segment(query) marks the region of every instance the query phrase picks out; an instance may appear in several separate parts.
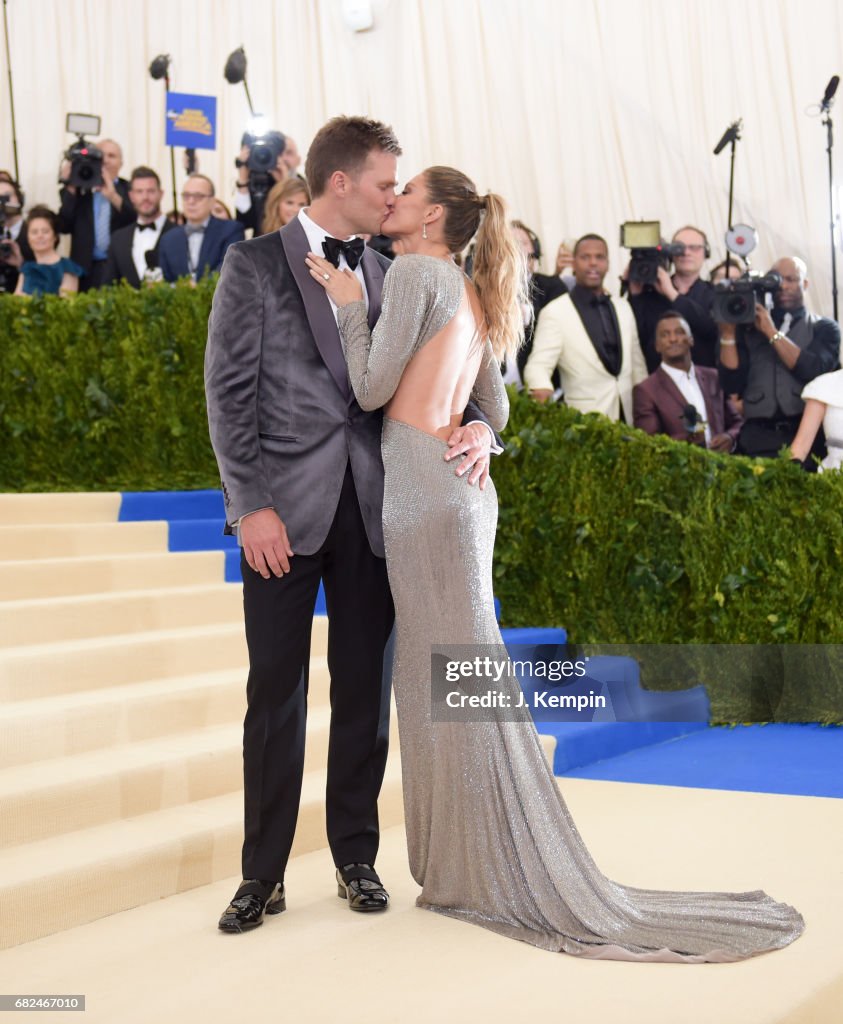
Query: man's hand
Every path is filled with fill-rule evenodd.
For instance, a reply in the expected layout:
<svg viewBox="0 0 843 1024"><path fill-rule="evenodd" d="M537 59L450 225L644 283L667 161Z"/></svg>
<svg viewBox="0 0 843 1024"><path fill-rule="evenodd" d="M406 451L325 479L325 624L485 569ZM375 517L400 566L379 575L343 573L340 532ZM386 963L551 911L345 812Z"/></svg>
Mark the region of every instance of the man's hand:
<svg viewBox="0 0 843 1024"><path fill-rule="evenodd" d="M657 275L654 284L655 290L666 298L671 302L675 301L679 294L672 281L670 276L665 268L660 266L657 271Z"/></svg>
<svg viewBox="0 0 843 1024"><path fill-rule="evenodd" d="M466 426L457 427L448 439L449 450L444 457L447 462L465 453L465 457L456 468L455 472L458 477L468 473L468 483L472 485L479 482L480 490L484 489L489 475L490 452L492 435L489 428L479 423L473 423Z"/></svg>
<svg viewBox="0 0 843 1024"><path fill-rule="evenodd" d="M105 198L117 209L122 208L122 197L116 189L113 179L104 171L102 173L103 181L103 185L98 189Z"/></svg>
<svg viewBox="0 0 843 1024"><path fill-rule="evenodd" d="M734 443L732 437L726 433L720 433L712 437L709 445L709 449L714 451L726 453L731 451Z"/></svg>
<svg viewBox="0 0 843 1024"><path fill-rule="evenodd" d="M769 312L765 306L760 303L756 303L754 325L758 331L764 335L769 340L777 331Z"/></svg>
<svg viewBox="0 0 843 1024"><path fill-rule="evenodd" d="M290 545L285 525L273 508L265 508L250 514L242 519L239 529L242 546L248 564L256 572L260 573L265 579L269 579L271 573L278 577L290 572L289 560L294 554Z"/></svg>
<svg viewBox="0 0 843 1024"><path fill-rule="evenodd" d="M549 389L536 389L529 392L531 398L540 403L545 403L552 397L553 391Z"/></svg>
<svg viewBox="0 0 843 1024"><path fill-rule="evenodd" d="M22 254L19 246L17 242L11 239L5 239L2 243L8 246L10 251L8 255L2 258L0 262L18 269L22 266L23 260Z"/></svg>
<svg viewBox="0 0 843 1024"><path fill-rule="evenodd" d="M639 281L630 281L629 276L631 262L626 265L623 271L620 280L626 285L628 294L631 296L637 296L643 293L643 284Z"/></svg>
<svg viewBox="0 0 843 1024"><path fill-rule="evenodd" d="M564 271L570 271L573 266L573 255L563 241L560 245L557 251L555 269L557 277Z"/></svg>

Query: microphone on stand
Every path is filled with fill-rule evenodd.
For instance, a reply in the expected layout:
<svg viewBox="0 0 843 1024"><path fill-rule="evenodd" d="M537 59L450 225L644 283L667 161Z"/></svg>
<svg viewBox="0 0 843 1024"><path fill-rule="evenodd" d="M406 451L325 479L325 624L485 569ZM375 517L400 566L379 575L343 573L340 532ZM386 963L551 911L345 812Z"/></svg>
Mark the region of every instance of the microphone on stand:
<svg viewBox="0 0 843 1024"><path fill-rule="evenodd" d="M727 145L739 139L742 125L742 119L738 119L728 127L713 151L714 155L718 155Z"/></svg>
<svg viewBox="0 0 843 1024"><path fill-rule="evenodd" d="M826 88L825 93L820 105L820 111L825 112L829 110L838 87L840 79L838 75L833 75Z"/></svg>

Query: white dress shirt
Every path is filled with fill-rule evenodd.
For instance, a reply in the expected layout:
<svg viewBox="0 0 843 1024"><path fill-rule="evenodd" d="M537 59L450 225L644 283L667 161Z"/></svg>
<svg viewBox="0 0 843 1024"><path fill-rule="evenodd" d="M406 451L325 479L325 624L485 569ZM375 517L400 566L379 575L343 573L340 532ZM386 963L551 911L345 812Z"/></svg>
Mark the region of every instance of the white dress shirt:
<svg viewBox="0 0 843 1024"><path fill-rule="evenodd" d="M306 212L308 208L302 208L297 216L307 236L309 250L319 256L324 258L323 243L326 237L332 237L328 232L313 221ZM355 269L354 274L361 283L363 291L363 297L368 311L369 301L365 279L363 273L361 261ZM342 271L348 268L348 264L343 253L341 252L338 269ZM337 318L337 307L333 300L328 296L335 319ZM341 241L350 241L358 236L353 235Z"/></svg>
<svg viewBox="0 0 843 1024"><path fill-rule="evenodd" d="M672 379L687 402L696 408L698 416L698 423L704 424L705 432L705 441L706 447L710 446L711 436L711 430L707 418L707 412L703 394L697 379L693 362L687 373L683 370L672 367L662 362L661 369Z"/></svg>
<svg viewBox="0 0 843 1024"><path fill-rule="evenodd" d="M199 262L201 250L204 239L204 234L210 220L209 216L201 225L201 230L192 233L187 237L189 258L188 261L190 274L193 280L196 281L199 268Z"/></svg>
<svg viewBox="0 0 843 1024"><path fill-rule="evenodd" d="M132 251L132 257L139 279L143 282L147 267L145 256L147 252L155 248L161 236L161 232L167 216L162 213L154 221L154 230L147 229L142 231L135 229L133 236Z"/></svg>

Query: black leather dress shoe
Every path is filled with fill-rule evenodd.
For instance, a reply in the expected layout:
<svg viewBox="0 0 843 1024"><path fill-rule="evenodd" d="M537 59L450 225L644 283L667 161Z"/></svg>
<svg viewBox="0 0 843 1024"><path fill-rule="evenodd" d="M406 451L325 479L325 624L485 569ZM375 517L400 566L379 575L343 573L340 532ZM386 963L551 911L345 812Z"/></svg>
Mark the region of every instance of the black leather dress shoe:
<svg viewBox="0 0 843 1024"><path fill-rule="evenodd" d="M387 909L389 896L372 866L367 864L354 863L337 868L338 897L347 899L350 910L364 912L381 911Z"/></svg>
<svg viewBox="0 0 843 1024"><path fill-rule="evenodd" d="M254 879L243 881L219 921L218 929L228 932L237 933L257 927L263 923L264 914L277 915L286 909L285 893L283 883Z"/></svg>

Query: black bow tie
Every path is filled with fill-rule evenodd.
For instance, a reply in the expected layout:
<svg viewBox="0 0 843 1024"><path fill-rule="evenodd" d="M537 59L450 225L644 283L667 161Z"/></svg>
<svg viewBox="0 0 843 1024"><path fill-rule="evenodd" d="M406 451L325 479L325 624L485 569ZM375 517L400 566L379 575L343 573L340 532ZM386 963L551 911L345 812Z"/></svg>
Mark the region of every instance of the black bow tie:
<svg viewBox="0 0 843 1024"><path fill-rule="evenodd" d="M340 254L344 254L349 267L353 272L360 262L365 246L364 240L357 238L348 241L344 241L328 236L323 240L323 249L326 259L338 268L339 264Z"/></svg>
<svg viewBox="0 0 843 1024"><path fill-rule="evenodd" d="M141 231L146 230L150 230L154 231L156 227L155 222L144 224L137 222L136 225L137 230Z"/></svg>

